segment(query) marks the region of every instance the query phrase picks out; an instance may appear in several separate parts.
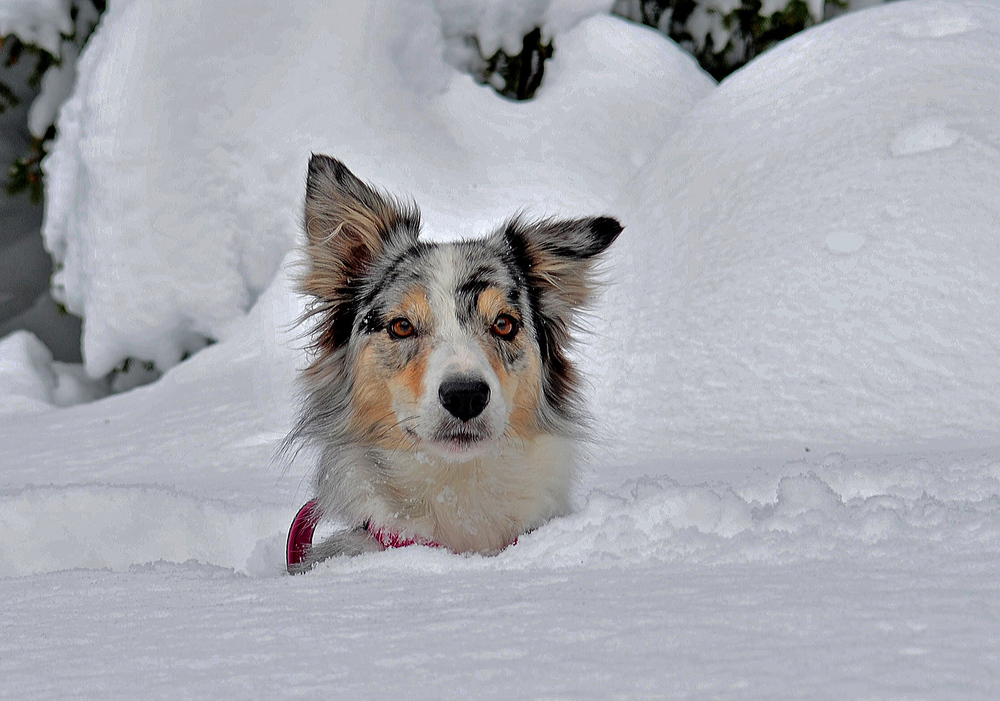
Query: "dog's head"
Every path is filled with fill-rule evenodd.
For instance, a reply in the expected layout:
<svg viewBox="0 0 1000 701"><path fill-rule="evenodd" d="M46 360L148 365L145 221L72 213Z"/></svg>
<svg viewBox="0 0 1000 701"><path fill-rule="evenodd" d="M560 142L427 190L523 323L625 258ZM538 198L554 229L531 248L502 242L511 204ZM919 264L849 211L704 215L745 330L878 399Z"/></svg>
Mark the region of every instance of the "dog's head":
<svg viewBox="0 0 1000 701"><path fill-rule="evenodd" d="M592 270L595 259L622 231L618 222L607 217L527 223L514 219L486 239L438 245L419 241L419 215L415 207L405 205L360 181L340 161L315 154L310 161L306 196L307 270L302 287L314 300L309 313L316 317L315 360L306 373L313 416L325 416L323 430L344 433L349 440L387 450L415 447L452 461L479 456L505 441L529 441L543 433L570 435L579 420L576 376L566 354L574 319L593 291Z"/></svg>

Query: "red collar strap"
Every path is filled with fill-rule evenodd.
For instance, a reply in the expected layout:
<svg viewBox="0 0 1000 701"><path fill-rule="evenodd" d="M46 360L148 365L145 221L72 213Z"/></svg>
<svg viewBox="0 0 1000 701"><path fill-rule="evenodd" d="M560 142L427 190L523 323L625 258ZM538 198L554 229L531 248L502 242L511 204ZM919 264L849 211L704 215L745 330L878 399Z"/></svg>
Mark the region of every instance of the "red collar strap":
<svg viewBox="0 0 1000 701"><path fill-rule="evenodd" d="M376 528L369 521L364 524L363 528L368 531L370 535L387 549L407 547L413 545L422 545L427 547L440 548L446 547L436 542L418 537L412 538L401 535L400 533ZM515 539L502 548L503 549L517 544L518 538Z"/></svg>
<svg viewBox="0 0 1000 701"><path fill-rule="evenodd" d="M311 546L315 529L320 516L317 501L311 500L301 507L290 526L286 543L286 566L289 572L293 573L294 566L302 562L306 557ZM418 537L407 537L399 533L375 527L368 520L363 527L377 541L386 549L420 545L437 548L444 547L439 543ZM508 546L518 543L516 538Z"/></svg>
<svg viewBox="0 0 1000 701"><path fill-rule="evenodd" d="M364 529L368 531L370 535L386 549L407 547L413 545L421 545L438 548L444 547L439 543L418 537L408 537L396 532L378 528L372 525L370 521L364 524Z"/></svg>
<svg viewBox="0 0 1000 701"><path fill-rule="evenodd" d="M286 567L289 573L294 573L294 566L302 562L305 558L311 545L313 536L319 517L318 505L315 500L311 500L301 507L294 518L289 530L286 545Z"/></svg>
<svg viewBox="0 0 1000 701"><path fill-rule="evenodd" d="M312 544L312 540L320 515L316 500L311 500L301 507L294 518L289 530L286 545L286 567L290 573L294 567L305 559ZM418 537L414 538L404 536L400 533L374 527L370 521L364 524L363 528L386 549L399 548L420 544L429 547L444 547L438 543Z"/></svg>

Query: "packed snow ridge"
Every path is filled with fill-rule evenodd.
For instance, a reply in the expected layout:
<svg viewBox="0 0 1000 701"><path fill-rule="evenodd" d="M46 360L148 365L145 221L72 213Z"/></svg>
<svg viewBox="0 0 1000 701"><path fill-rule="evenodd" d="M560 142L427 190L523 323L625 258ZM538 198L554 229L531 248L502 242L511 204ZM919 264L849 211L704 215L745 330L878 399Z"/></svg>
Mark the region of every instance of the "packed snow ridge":
<svg viewBox="0 0 1000 701"><path fill-rule="evenodd" d="M1000 552L1000 457L992 453L852 460L837 454L815 462L799 461L784 465L781 476L737 490L728 484L685 486L666 476L633 478L618 488L592 490L576 513L521 538L517 546L495 558L476 556L459 561L428 547L363 557L363 562L330 562L321 567L343 570L399 568L416 570L603 567L659 561L718 565L747 563L784 564L806 560L903 558L921 553L928 543L947 543L950 553ZM193 560L257 576L277 576L283 573L284 530L291 516L288 509L260 504L242 508L168 487L73 484L12 490L0 498L0 576L16 576L78 568L127 570L133 565L154 561L184 562Z"/></svg>

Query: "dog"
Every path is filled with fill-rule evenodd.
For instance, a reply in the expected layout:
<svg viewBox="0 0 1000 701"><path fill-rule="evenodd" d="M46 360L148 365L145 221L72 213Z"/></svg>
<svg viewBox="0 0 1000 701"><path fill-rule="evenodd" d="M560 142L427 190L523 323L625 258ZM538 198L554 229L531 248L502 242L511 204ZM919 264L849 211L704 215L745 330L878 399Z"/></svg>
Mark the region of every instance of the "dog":
<svg viewBox="0 0 1000 701"><path fill-rule="evenodd" d="M515 216L486 238L446 243L422 242L419 210L365 183L335 158L314 154L309 161L304 211L305 263L299 289L311 299L302 321L312 329L311 364L303 371L304 403L286 445L316 447L319 457L314 481L316 518L335 517L351 526L312 546L290 572L303 572L328 557L359 554L412 543L441 546L457 553L495 554L550 519L569 513L577 443L587 419L581 400L578 375L567 354L579 314L595 292L594 264L623 229L611 216L531 222Z"/></svg>

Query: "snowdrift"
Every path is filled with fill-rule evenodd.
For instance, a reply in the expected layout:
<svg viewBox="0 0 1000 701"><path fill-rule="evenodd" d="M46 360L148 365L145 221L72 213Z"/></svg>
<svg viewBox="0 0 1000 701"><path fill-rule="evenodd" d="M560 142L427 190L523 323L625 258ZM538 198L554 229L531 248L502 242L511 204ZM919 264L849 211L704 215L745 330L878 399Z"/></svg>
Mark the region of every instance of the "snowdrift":
<svg viewBox="0 0 1000 701"><path fill-rule="evenodd" d="M149 111L149 100L178 95L193 73L166 48L135 45L148 27L171 27L185 15L128 2L113 6L81 63L79 88L61 118L65 128L48 166L53 182L46 235L63 254L65 292L93 310L87 313L89 370L103 372L127 351L171 364L198 326L223 338L148 387L62 412L45 408L93 398L103 389L52 359L25 333L4 340L6 485L93 485L109 504L121 499L104 485L162 488L166 500L177 490L196 513L202 500L223 502L264 519L237 559L211 556L212 562L250 572L258 539L307 496L308 455L283 472L270 459L295 407L294 376L305 360L296 321L302 304L289 279L296 256L273 260L294 242L302 163L310 150L346 153L390 189L414 193L427 214L431 237L478 234L519 206L552 212L612 211L629 223L607 271L608 288L581 353L598 422L580 497L595 487L614 491L628 477L727 480L740 497L723 500L728 536L757 529L752 504L776 504L781 478L813 472L842 502L879 496L879 489L829 483L827 453L910 452L947 442L951 450L997 443L1000 327L990 311L1000 285L1000 259L989 248L1000 204L990 196L1000 168L992 155L1000 97L988 90L1000 64L1000 11L980 3L909 3L844 17L784 43L713 90L691 61L655 33L609 17L593 16L558 36L559 51L536 101L520 104L505 101L443 62L440 18L427 6L404 19L425 22L432 36L401 64L399 45L347 40L363 30L401 38L400 15L338 12L335 23L325 4L242 16L238 28L223 11L172 35L187 38L210 72L185 99ZM260 56L241 32L267 33L279 14L290 29ZM87 565L92 557L30 565L8 558L7 572ZM963 499L978 501L996 493L992 467ZM902 479L884 494L900 499L899 519L915 507ZM373 75L335 69L348 60L368 65ZM271 67L241 70L248 50ZM240 312L258 287L267 289L248 316ZM224 140L233 148L225 163L210 157ZM212 135L178 142L185 129L209 129ZM767 479L748 480L753 466L767 468ZM120 80L118 67L127 64L138 78ZM659 510L631 502L624 514ZM593 513L581 522L603 534ZM200 42L214 31L226 42ZM201 542L188 555L215 550ZM38 447L55 436L59 450ZM207 99L228 107L205 111Z"/></svg>
<svg viewBox="0 0 1000 701"><path fill-rule="evenodd" d="M1000 427L1000 318L993 312L1000 297L1000 258L996 253L999 199L1000 9L991 2L893 4L837 19L790 39L731 76L688 114L638 185L635 200L607 304L600 310L590 372L597 380L596 403L610 426L632 426L613 447L645 456L760 453L789 456L819 450L996 441Z"/></svg>
<svg viewBox="0 0 1000 701"><path fill-rule="evenodd" d="M261 1L216 3L208 14L197 0L169 6L127 1L112 3L80 62L77 88L59 116L59 139L45 165L50 190L43 235L59 267L53 285L69 309L84 317L83 356L89 374L102 376L131 356L167 369L211 339L221 339L268 285L298 233L306 165L310 152L330 152L364 177L420 202L430 234L445 237L481 233L522 207L542 213L608 209L684 112L713 86L691 58L653 32L604 15L563 33L582 13L536 2L528 15L496 18L518 41L523 24L536 22L559 34L559 50L546 75L545 86L531 104L511 104L445 62L444 20L432 3L297 2L290 6Z"/></svg>
<svg viewBox="0 0 1000 701"><path fill-rule="evenodd" d="M537 2L531 21L554 21L557 52L535 101L508 104L445 61L456 32L429 3L408 3L377 14L356 3L214 4L195 21L194 2L166 9L136 0L113 3L82 59L77 90L60 117L60 138L46 167L51 179L45 237L62 265L58 281L68 305L84 314L87 370L99 376L129 356L152 359L168 372L155 384L60 410L51 405L95 396L80 373L53 363L39 342L23 333L0 343L0 568L11 625L0 656L0 676L12 694L221 698L329 691L426 696L783 697L991 698L1000 594L1000 421L998 372L1000 259L990 245L998 222L1000 9L986 2L902 2L838 19L784 43L715 88L679 50L657 34L602 15L581 20ZM281 577L284 528L308 494L309 455L283 468L270 459L290 424L303 343L292 323L302 307L290 281L305 161L310 151L329 151L380 185L417 199L433 237L475 236L520 207L541 214L612 213L628 223L605 273L608 286L580 351L599 427L575 515L548 524L495 558L463 557L418 547L324 564L305 577ZM47 674L55 650L65 659L59 678ZM179 364L209 336L219 341Z"/></svg>

